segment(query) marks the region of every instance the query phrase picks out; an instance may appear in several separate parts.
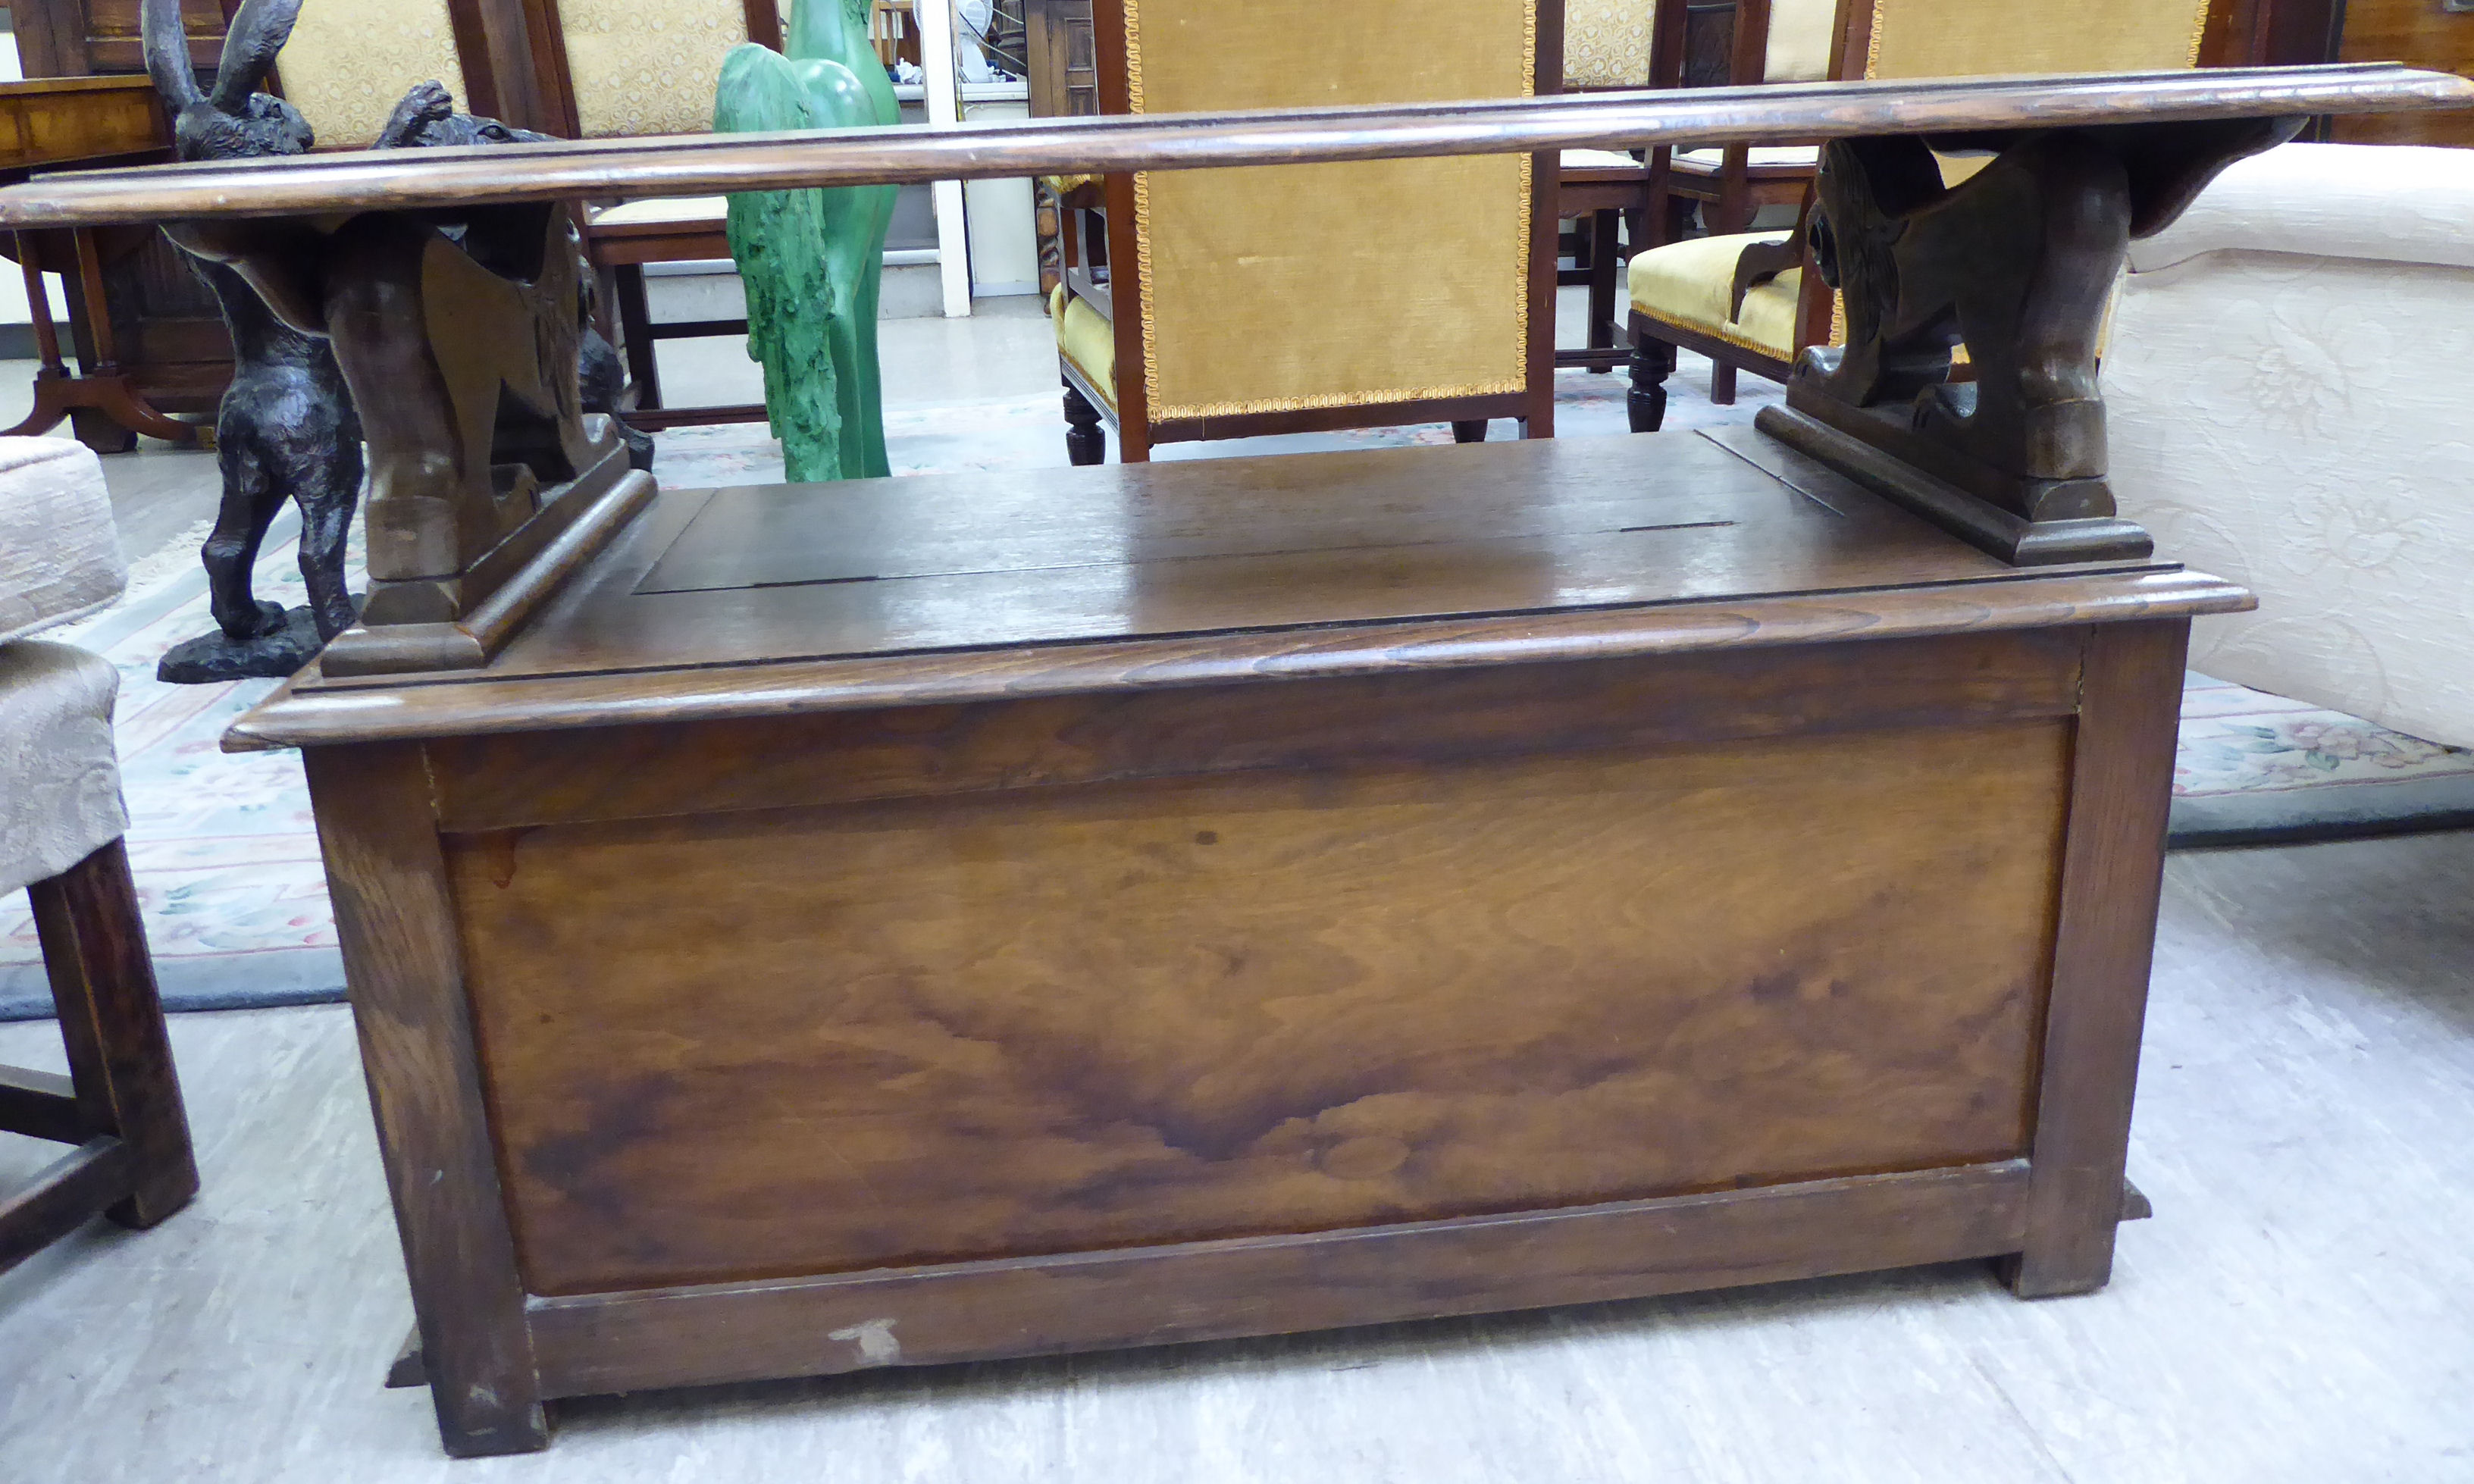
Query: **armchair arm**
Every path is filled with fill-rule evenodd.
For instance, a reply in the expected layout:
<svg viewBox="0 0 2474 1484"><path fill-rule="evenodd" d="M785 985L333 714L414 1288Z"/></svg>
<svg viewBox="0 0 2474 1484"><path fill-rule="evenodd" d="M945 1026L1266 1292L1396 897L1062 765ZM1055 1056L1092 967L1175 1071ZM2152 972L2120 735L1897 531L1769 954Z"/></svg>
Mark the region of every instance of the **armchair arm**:
<svg viewBox="0 0 2474 1484"><path fill-rule="evenodd" d="M125 587L126 568L99 459L81 444L62 439L0 437L0 644L85 616L115 601Z"/></svg>
<svg viewBox="0 0 2474 1484"><path fill-rule="evenodd" d="M2291 143L2236 163L2211 183L2178 222L2131 247L2132 272L2153 272L2217 251L2276 252L2302 256L2474 267L2474 151L2431 147Z"/></svg>

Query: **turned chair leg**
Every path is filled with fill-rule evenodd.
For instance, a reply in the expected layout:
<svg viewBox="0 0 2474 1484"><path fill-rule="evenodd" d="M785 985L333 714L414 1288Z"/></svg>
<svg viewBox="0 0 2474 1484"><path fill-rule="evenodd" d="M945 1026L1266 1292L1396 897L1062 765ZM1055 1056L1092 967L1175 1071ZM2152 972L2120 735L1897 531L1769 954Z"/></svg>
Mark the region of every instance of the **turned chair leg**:
<svg viewBox="0 0 2474 1484"><path fill-rule="evenodd" d="M1102 416L1097 407L1077 388L1069 382L1064 386L1063 397L1064 413L1069 426L1066 439L1070 464L1079 467L1095 466L1104 462L1105 439L1101 427Z"/></svg>
<svg viewBox="0 0 2474 1484"><path fill-rule="evenodd" d="M1587 344L1592 350L1611 350L1616 343L1617 277L1623 263L1619 234L1621 213L1612 208L1595 213L1592 225L1589 319ZM1613 364L1601 362L1589 366L1589 374L1602 375L1612 372Z"/></svg>
<svg viewBox="0 0 2474 1484"><path fill-rule="evenodd" d="M630 385L636 393L635 410L653 411L663 406L653 327L643 272L641 264L621 264L613 269L612 297L619 329L619 345Z"/></svg>
<svg viewBox="0 0 2474 1484"><path fill-rule="evenodd" d="M1660 431L1667 405L1667 394L1663 383L1676 368L1676 347L1646 333L1636 330L1630 366L1631 385L1627 400L1628 422L1633 433Z"/></svg>
<svg viewBox="0 0 2474 1484"><path fill-rule="evenodd" d="M71 1071L67 1080L0 1067L0 1127L78 1146L27 1189L0 1198L0 1272L80 1225L98 1210L125 1227L149 1228L185 1205L199 1187L189 1132L123 842L115 839L61 874L28 888Z"/></svg>
<svg viewBox="0 0 2474 1484"><path fill-rule="evenodd" d="M1723 406L1734 405L1737 400L1737 384L1738 367L1723 362L1715 362L1712 369L1710 398L1713 404Z"/></svg>
<svg viewBox="0 0 2474 1484"><path fill-rule="evenodd" d="M1468 444L1481 443L1487 440L1489 424L1486 420L1455 420L1450 424L1457 444Z"/></svg>

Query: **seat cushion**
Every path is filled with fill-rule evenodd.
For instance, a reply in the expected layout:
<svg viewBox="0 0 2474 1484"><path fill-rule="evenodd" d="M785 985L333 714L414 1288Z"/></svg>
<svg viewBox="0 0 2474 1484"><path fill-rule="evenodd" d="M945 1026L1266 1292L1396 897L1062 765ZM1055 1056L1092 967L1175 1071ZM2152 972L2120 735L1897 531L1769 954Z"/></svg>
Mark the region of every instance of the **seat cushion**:
<svg viewBox="0 0 2474 1484"><path fill-rule="evenodd" d="M128 826L110 724L120 676L112 665L96 655L65 645L21 639L0 645L0 891L12 892L63 871L124 833Z"/></svg>
<svg viewBox="0 0 2474 1484"><path fill-rule="evenodd" d="M1567 149L1561 152L1560 163L1564 169L1645 171L1647 165L1627 153L1610 150L1590 149Z"/></svg>
<svg viewBox="0 0 2474 1484"><path fill-rule="evenodd" d="M1817 167L1819 149L1814 146L1754 146L1748 152L1748 163L1755 166L1812 169ZM1724 150L1716 148L1679 151L1672 157L1674 167L1692 173L1713 173L1723 166Z"/></svg>
<svg viewBox="0 0 2474 1484"><path fill-rule="evenodd" d="M1778 240L1777 233L1748 233L1698 238L1656 248L1634 255L1629 268L1633 310L1646 318L1675 325L1785 360L1792 358L1801 269L1789 270L1748 293L1739 318L1729 315L1735 269L1745 248L1753 243Z"/></svg>
<svg viewBox="0 0 2474 1484"><path fill-rule="evenodd" d="M667 198L632 201L589 213L587 226L594 229L658 226L711 227L717 230L727 221L727 196Z"/></svg>
<svg viewBox="0 0 2474 1484"><path fill-rule="evenodd" d="M1116 412L1114 327L1086 302L1074 295L1061 283L1052 293L1050 307L1055 329L1059 353L1102 397L1108 412Z"/></svg>
<svg viewBox="0 0 2474 1484"><path fill-rule="evenodd" d="M111 604L125 589L126 571L100 462L92 451L73 440L43 438L0 438L0 644L83 616Z"/></svg>

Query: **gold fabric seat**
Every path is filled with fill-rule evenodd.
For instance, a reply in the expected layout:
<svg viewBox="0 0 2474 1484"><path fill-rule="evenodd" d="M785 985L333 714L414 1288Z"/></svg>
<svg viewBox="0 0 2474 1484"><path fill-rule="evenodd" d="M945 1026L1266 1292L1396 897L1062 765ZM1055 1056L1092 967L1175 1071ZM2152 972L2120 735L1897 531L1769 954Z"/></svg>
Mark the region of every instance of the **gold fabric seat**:
<svg viewBox="0 0 2474 1484"><path fill-rule="evenodd" d="M1748 233L1692 239L1638 255L1632 260L1630 288L1633 314L1682 328L1785 361L1794 354L1798 300L1802 284L1802 269L1790 269L1748 290L1740 310L1731 312L1735 271L1745 247L1757 242L1777 240L1777 233Z"/></svg>
<svg viewBox="0 0 2474 1484"><path fill-rule="evenodd" d="M1052 292L1049 304L1060 356L1099 399L1111 417L1117 410L1114 328L1108 320L1060 283Z"/></svg>

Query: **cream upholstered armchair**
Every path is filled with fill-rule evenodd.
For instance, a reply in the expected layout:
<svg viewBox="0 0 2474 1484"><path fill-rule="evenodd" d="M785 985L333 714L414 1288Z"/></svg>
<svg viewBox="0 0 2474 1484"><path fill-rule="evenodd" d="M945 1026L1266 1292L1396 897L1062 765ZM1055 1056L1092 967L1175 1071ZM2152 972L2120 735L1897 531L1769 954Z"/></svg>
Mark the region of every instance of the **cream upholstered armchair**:
<svg viewBox="0 0 2474 1484"><path fill-rule="evenodd" d="M2196 66L2209 16L2209 0L2089 0L2071 6L2044 0L1838 0L1831 74L1835 78L1900 79L2056 72L2172 70ZM1633 353L1630 421L1635 431L1655 430L1663 420L1666 380L1681 347L1710 356L1718 367L1713 397L1730 401L1737 369L1783 381L1801 349L1831 340L1834 316L1831 296L1807 280L1799 233L1725 233L1661 246L1635 255L1630 267Z"/></svg>
<svg viewBox="0 0 2474 1484"><path fill-rule="evenodd" d="M62 439L0 438L0 892L28 891L71 1072L68 1078L0 1066L0 1130L73 1146L26 1188L0 1193L0 1273L101 1210L125 1226L150 1227L182 1206L198 1187L189 1136L122 838L128 826L110 727L119 675L111 663L77 647L28 637L110 604L121 593L126 576L99 461L85 447Z"/></svg>
<svg viewBox="0 0 2474 1484"><path fill-rule="evenodd" d="M1102 418L1116 423L1123 458L1142 462L1157 443L1448 420L1462 438L1483 437L1488 419L1520 419L1531 437L1552 434L1553 155L1395 160L1108 177L1099 209L1072 209L1064 226L1065 280L1053 298L1073 459L1092 464L1103 457ZM1424 0L1353 0L1343 6L1294 0L1100 0L1094 11L1103 100L1127 99L1133 113L1521 96L1561 82L1539 37L1561 27L1559 0L1467 0L1441 26ZM1404 249L1419 267L1401 274Z"/></svg>
<svg viewBox="0 0 2474 1484"><path fill-rule="evenodd" d="M2148 527L2166 552L2254 590L2256 613L2203 620L2193 630L2193 667L2241 684L2352 714L2430 742L2474 747L2474 439L2454 370L2474 359L2474 152L2445 148L2292 144L2233 165L2173 227L2134 246L2103 370L2114 486L2122 515Z"/></svg>

